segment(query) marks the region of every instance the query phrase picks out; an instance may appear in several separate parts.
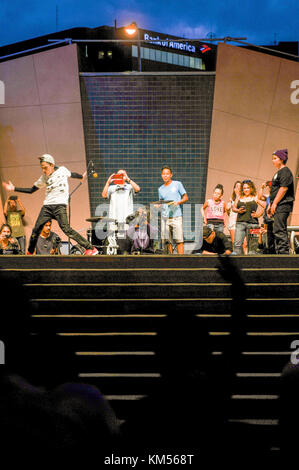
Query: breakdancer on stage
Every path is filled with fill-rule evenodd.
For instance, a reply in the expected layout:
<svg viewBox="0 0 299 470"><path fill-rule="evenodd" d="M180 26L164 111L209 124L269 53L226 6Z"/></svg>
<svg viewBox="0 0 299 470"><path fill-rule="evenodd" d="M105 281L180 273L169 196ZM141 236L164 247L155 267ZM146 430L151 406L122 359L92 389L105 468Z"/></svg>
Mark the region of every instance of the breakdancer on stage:
<svg viewBox="0 0 299 470"><path fill-rule="evenodd" d="M35 250L38 238L45 223L51 219L56 219L62 231L69 237L85 248L84 255L96 255L99 251L94 247L83 237L69 226L67 215L67 206L69 198L69 193L68 178L70 177L83 180L86 176L86 172L82 175L75 173L71 173L65 166L57 167L53 157L48 154L44 154L39 158L42 171L42 175L34 184L31 188L25 188L15 187L11 181L7 183L3 181L3 185L6 190L27 193L33 193L42 187L46 187L46 193L44 203L31 234L28 249L28 254L33 254Z"/></svg>

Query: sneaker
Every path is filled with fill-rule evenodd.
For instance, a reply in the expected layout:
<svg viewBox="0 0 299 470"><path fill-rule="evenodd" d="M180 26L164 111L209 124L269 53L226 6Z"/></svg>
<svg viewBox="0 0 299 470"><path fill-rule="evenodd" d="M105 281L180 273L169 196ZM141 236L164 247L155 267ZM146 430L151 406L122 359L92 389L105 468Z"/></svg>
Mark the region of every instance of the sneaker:
<svg viewBox="0 0 299 470"><path fill-rule="evenodd" d="M27 255L33 255L33 253L30 253L28 250L26 254Z"/></svg>
<svg viewBox="0 0 299 470"><path fill-rule="evenodd" d="M94 247L91 249L89 249L85 250L84 255L93 256L98 254L100 252Z"/></svg>

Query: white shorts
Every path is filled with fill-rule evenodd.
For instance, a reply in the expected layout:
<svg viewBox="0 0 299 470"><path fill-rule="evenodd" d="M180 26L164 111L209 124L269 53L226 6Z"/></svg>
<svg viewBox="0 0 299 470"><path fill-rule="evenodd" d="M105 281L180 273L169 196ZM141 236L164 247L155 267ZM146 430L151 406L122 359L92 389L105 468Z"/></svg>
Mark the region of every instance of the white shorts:
<svg viewBox="0 0 299 470"><path fill-rule="evenodd" d="M183 220L182 216L178 216L180 217L166 218L162 218L161 221L161 236L162 240L169 240L170 242L174 241L177 243L182 243L184 242L183 231Z"/></svg>

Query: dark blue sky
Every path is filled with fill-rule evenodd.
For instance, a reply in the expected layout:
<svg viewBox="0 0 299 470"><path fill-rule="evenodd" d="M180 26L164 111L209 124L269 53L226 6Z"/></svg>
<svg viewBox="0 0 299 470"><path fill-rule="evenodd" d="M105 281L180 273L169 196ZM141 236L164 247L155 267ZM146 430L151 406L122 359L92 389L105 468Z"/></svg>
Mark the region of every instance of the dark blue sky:
<svg viewBox="0 0 299 470"><path fill-rule="evenodd" d="M247 41L256 44L274 45L274 41L299 41L299 0L144 0L40 0L1 0L0 35L0 45L16 42L56 31L56 5L58 9L58 31L74 27L95 27L105 25L113 26L116 19L118 26L122 26L136 20L141 28L191 38L204 38L211 32L218 36L247 37Z"/></svg>

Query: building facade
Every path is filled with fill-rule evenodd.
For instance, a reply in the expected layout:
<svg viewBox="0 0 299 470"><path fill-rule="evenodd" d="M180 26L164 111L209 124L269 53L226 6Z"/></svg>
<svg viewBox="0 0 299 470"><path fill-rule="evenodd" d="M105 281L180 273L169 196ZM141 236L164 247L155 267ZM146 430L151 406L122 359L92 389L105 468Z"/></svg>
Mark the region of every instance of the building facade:
<svg viewBox="0 0 299 470"><path fill-rule="evenodd" d="M229 198L235 181L251 178L258 186L273 175L271 153L278 148L289 148L289 165L294 175L298 174L299 125L297 100L290 100L297 90L290 88L299 75L298 62L239 47L220 44L216 47L209 44L188 41L152 31L139 30L139 38L128 40L124 35L124 28L104 27L92 29L77 28L1 48L0 80L5 86L5 100L0 106L0 168L2 180L11 180L16 186L29 186L38 178L40 171L37 157L43 153L52 153L58 164L63 164L74 171L83 173L91 159L100 178L91 178L72 196L72 225L84 234L90 225L85 219L103 213L105 201L101 197L102 188L109 175L121 168L125 168L129 174L142 188L135 204L147 204L157 199L161 165L168 164L174 169L174 179L182 181L189 196L189 205L184 207L185 240L193 240L198 229L195 224L197 208L211 193L216 184L223 183L225 200ZM26 228L29 233L42 203L42 193L21 196L27 209ZM7 196L2 190L2 205Z"/></svg>

